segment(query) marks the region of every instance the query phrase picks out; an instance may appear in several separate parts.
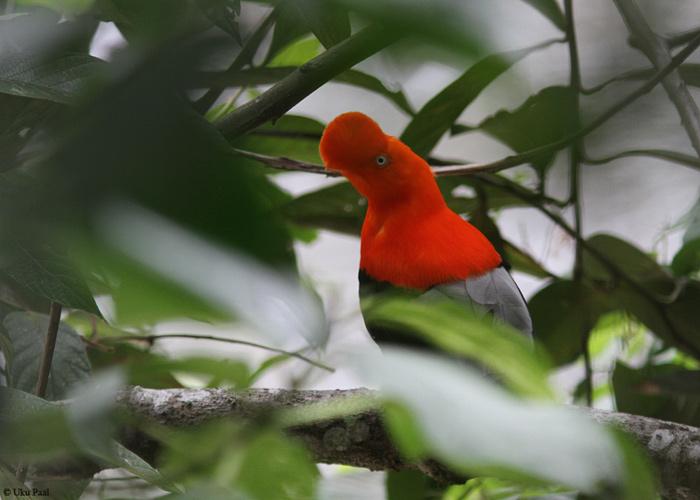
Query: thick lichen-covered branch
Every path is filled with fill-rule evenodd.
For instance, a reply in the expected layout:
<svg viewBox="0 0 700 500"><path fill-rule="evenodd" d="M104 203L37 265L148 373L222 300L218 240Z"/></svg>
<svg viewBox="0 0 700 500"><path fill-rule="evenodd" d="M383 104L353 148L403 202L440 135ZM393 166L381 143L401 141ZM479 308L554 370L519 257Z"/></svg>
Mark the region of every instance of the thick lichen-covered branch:
<svg viewBox="0 0 700 500"><path fill-rule="evenodd" d="M364 389L318 391L308 390L256 389L241 391L230 391L218 389L175 389L155 390L136 387L121 392L119 405L142 420L180 429L191 427L215 418L269 419L271 414L283 414L313 405L332 407L348 399L361 397L376 401L379 395L375 392ZM316 419L310 422L288 420L287 432L305 442L316 461L323 463L342 464L377 470L395 471L409 469L419 470L443 483L459 483L465 479L433 460L418 462L405 460L394 446L382 422L380 406L369 404L353 414ZM578 409L602 424L615 425L634 438L646 452L658 469L663 494L669 498L684 500L700 500L700 429L688 426L635 415L584 408ZM154 453L158 445L152 442L145 446L143 434L133 433L125 444L148 455Z"/></svg>

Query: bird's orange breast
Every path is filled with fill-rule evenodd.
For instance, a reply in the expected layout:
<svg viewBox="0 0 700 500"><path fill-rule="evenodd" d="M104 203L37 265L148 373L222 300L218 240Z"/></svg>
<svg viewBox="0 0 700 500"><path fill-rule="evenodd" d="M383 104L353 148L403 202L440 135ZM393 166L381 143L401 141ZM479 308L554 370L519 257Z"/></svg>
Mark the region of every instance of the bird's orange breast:
<svg viewBox="0 0 700 500"><path fill-rule="evenodd" d="M499 265L503 260L483 234L445 206L432 213L422 214L416 213L413 217L390 215L383 217L381 213L375 213L370 209L365 220L362 233L360 267L376 280L388 282L396 286L419 289L426 289L437 284L455 281L481 275Z"/></svg>

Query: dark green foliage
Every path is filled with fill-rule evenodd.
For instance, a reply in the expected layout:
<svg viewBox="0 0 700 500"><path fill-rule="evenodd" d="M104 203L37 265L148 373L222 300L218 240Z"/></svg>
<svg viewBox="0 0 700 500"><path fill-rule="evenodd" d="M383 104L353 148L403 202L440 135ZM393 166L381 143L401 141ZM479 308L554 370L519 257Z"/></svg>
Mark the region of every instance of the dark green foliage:
<svg viewBox="0 0 700 500"><path fill-rule="evenodd" d="M571 121L572 91L567 87L550 87L531 97L517 109L513 111L507 111L503 110L481 122L478 127L507 145L519 154L558 141L573 131L574 125ZM534 159L531 163L541 176L554 159L554 152L550 152Z"/></svg>
<svg viewBox="0 0 700 500"><path fill-rule="evenodd" d="M412 149L418 156L427 157L436 145L445 132L449 130L467 107L489 84L519 60L535 49L525 49L506 54L491 55L476 63L461 76L429 101L416 115L401 134L400 139Z"/></svg>
<svg viewBox="0 0 700 500"><path fill-rule="evenodd" d="M13 346L12 358L9 366L10 386L32 394L36 387L48 324L48 316L35 313L15 312L5 316L3 325L8 334ZM51 375L47 389L46 398L50 400L65 399L76 385L90 378L91 369L84 346L79 335L68 325L61 323L52 365Z"/></svg>

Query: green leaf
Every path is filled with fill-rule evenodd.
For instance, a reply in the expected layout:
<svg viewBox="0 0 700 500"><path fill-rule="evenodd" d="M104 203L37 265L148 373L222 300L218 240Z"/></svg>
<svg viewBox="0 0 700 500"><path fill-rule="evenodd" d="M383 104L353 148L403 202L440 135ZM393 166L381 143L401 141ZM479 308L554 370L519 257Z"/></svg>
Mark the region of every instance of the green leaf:
<svg viewBox="0 0 700 500"><path fill-rule="evenodd" d="M24 287L41 296L67 307L84 310L101 317L101 313L96 304L93 296L82 276L67 258L48 247L38 248L32 248L16 244L0 253L0 270Z"/></svg>
<svg viewBox="0 0 700 500"><path fill-rule="evenodd" d="M427 476L421 472L412 470L406 470L397 472L387 472L387 500L425 500L428 485Z"/></svg>
<svg viewBox="0 0 700 500"><path fill-rule="evenodd" d="M489 210L496 211L505 208L530 206L530 204L506 189L489 185L465 176L445 176L437 178L437 183L446 202L450 208L458 214L467 215L479 209L486 203ZM465 196L465 187L469 194Z"/></svg>
<svg viewBox="0 0 700 500"><path fill-rule="evenodd" d="M636 369L618 361L615 365L612 378L616 405L618 411L640 415L693 426L698 426L700 422L700 396L694 386L698 381L697 372L686 371L677 365L668 364L656 365L649 365ZM691 391L686 390L691 387Z"/></svg>
<svg viewBox="0 0 700 500"><path fill-rule="evenodd" d="M288 46L278 53L268 64L269 67L293 67L300 66L319 55L320 48L320 44L318 40L313 38L299 41Z"/></svg>
<svg viewBox="0 0 700 500"><path fill-rule="evenodd" d="M114 445L113 437L117 434L117 425L112 416L117 393L124 384L123 374L118 370L113 368L99 373L92 379L78 384L71 388L71 403L63 408L71 428L74 440L81 449L89 453L102 458L113 455Z"/></svg>
<svg viewBox="0 0 700 500"><path fill-rule="evenodd" d="M12 461L45 459L47 457L63 457L69 454L78 454L78 449L73 440L71 430L66 417L60 407L26 392L8 387L0 387L0 425L3 429L3 439L0 443L0 452L4 460Z"/></svg>
<svg viewBox="0 0 700 500"><path fill-rule="evenodd" d="M255 499L262 500L270 499L293 500L312 497L319 474L317 467L310 459L307 449L301 444L291 440L277 432L268 430L257 433L247 445L235 482L238 487Z"/></svg>
<svg viewBox="0 0 700 500"><path fill-rule="evenodd" d="M133 367L130 371L130 375L143 380L164 377L168 374L188 374L202 377L203 383L207 387L231 386L238 389L247 387L250 374L247 364L241 361L226 359L219 360L202 357L191 357L175 360L160 356L154 356L140 362L138 366Z"/></svg>
<svg viewBox="0 0 700 500"><path fill-rule="evenodd" d="M571 281L556 281L539 291L528 303L533 322L533 329L536 333L536 337L539 343L544 346L556 365L566 364L574 360L582 353L583 343L602 315L611 310L612 306L608 295L584 284Z"/></svg>
<svg viewBox="0 0 700 500"><path fill-rule="evenodd" d="M110 349L106 350L91 349L89 353L92 366L96 371L102 368L110 368L116 366L122 367L125 373L126 384L155 389L162 389L180 387L180 384L168 369L160 370L169 360L163 356L153 353L150 347L143 348L128 342L121 342L115 345L109 343Z"/></svg>
<svg viewBox="0 0 700 500"><path fill-rule="evenodd" d="M14 352L10 371L13 387L31 393L35 392L49 320L47 315L27 312L8 313L3 322L13 344ZM46 391L46 399L51 400L65 399L76 384L91 377L91 369L83 343L79 334L65 323L60 322L51 368L51 372Z"/></svg>
<svg viewBox="0 0 700 500"><path fill-rule="evenodd" d="M561 8L556 0L522 0L537 10L546 17L558 28L563 31L565 30L566 22Z"/></svg>
<svg viewBox="0 0 700 500"><path fill-rule="evenodd" d="M697 353L700 352L700 339L698 327L700 324L700 309L697 304L700 304L700 281L694 280L690 280L683 285L675 299L666 307L666 314L668 319L674 330L674 337L671 342L675 345L679 345L682 349L684 344L691 346L694 352L690 353L698 357Z"/></svg>
<svg viewBox="0 0 700 500"><path fill-rule="evenodd" d="M59 450L65 451L81 452L115 467L121 467L146 481L167 491L175 492L180 491L173 483L136 455L115 441L109 439L110 428L105 429L100 421L107 416L114 404L113 394L116 386L113 382L119 382L119 377L111 379L107 386L102 385L103 394L99 393L101 387L97 386L78 396L77 406L61 407L22 391L5 388L0 389L0 423L11 426L11 436L21 442L9 444L17 449L8 450L25 458L27 453L37 449L46 452L55 458ZM85 433L90 433L90 437L86 439Z"/></svg>
<svg viewBox="0 0 700 500"><path fill-rule="evenodd" d="M160 472L138 456L117 442L115 440L114 445L114 452L107 457L101 458L108 458L110 463L116 467L120 467L130 472L136 476L161 489L170 492L176 493L182 491L171 480L161 474Z"/></svg>
<svg viewBox="0 0 700 500"><path fill-rule="evenodd" d="M272 38L263 65L267 66L276 55L286 47L293 43L297 40L308 35L310 31L306 23L302 22L297 11L292 3L288 2L279 2L271 15L276 16L276 20Z"/></svg>
<svg viewBox="0 0 700 500"><path fill-rule="evenodd" d="M341 42L350 36L351 32L350 22L347 11L342 4L325 0L290 0L296 10L301 20L323 45L327 49Z"/></svg>
<svg viewBox="0 0 700 500"><path fill-rule="evenodd" d="M56 147L40 167L51 173L50 181L40 193L43 197L35 203L35 213L22 215L52 226L73 224L90 231L96 230L88 221L109 200L127 199L142 205L207 238L250 254L275 266L293 269L294 257L289 236L281 221L271 215L271 209L284 193L266 177L265 173L242 160L212 124L196 113L177 94L185 89L187 76L211 54L203 51L205 45L187 45L187 49L176 43L158 47L146 60L133 54L134 59L114 68L119 91L111 91L109 86L94 94L94 99L57 120L53 129ZM189 2L168 0L158 8L176 10ZM155 2L136 2L135 6L146 8ZM158 21L165 26L166 17Z"/></svg>
<svg viewBox="0 0 700 500"><path fill-rule="evenodd" d="M691 208L677 223L684 225L687 227L683 237L683 242L686 243L700 237L700 199L698 199Z"/></svg>
<svg viewBox="0 0 700 500"><path fill-rule="evenodd" d="M588 245L594 249L610 263L631 277L651 293L661 296L670 295L675 289L676 285L672 274L653 259L637 248L622 239L606 234L598 234L588 238ZM610 283L615 282L616 278L606 266L602 264L596 257L584 251L583 262L584 271L587 277L597 282L605 282Z"/></svg>
<svg viewBox="0 0 700 500"><path fill-rule="evenodd" d="M394 297L387 299L379 296L362 300L362 312L366 324L378 328L386 328L408 333L425 340L449 353L473 360L484 366L492 373L496 373L506 386L522 394L547 398L552 396L547 383L549 368L545 360L539 358L533 353L532 344L520 333L505 325L492 324L491 318L479 319L464 307L449 300L424 303Z"/></svg>
<svg viewBox="0 0 700 500"><path fill-rule="evenodd" d="M612 498L622 498L627 488L625 462L614 437L602 426L571 410L517 398L463 364L417 352L394 348L385 348L382 356L372 356L362 359L358 369L369 382L379 384L385 399L408 408L428 447L428 455L450 466L457 472L492 476L518 481L538 481L580 489L584 494L594 495L605 492ZM653 499L653 492L646 491L638 498ZM392 434L402 430L391 427Z"/></svg>
<svg viewBox="0 0 700 500"><path fill-rule="evenodd" d="M376 77L371 75L354 69L350 69L335 77L333 81L353 85L379 94L385 97L395 104L400 109L412 116L415 112L405 96L402 90L391 90Z"/></svg>
<svg viewBox="0 0 700 500"><path fill-rule="evenodd" d="M427 157L441 138L450 128L463 112L489 84L518 61L539 47L534 47L506 53L488 56L475 64L456 80L427 102L411 121L401 135L400 140L406 144L417 154L422 157Z"/></svg>
<svg viewBox="0 0 700 500"><path fill-rule="evenodd" d="M84 54L65 54L50 59L37 55L22 54L18 55L4 56L0 61L0 93L4 93L24 97L46 100L66 104L74 103L79 96L87 79L92 76L106 64L103 60ZM54 0L46 0L51 4Z"/></svg>
<svg viewBox="0 0 700 500"><path fill-rule="evenodd" d="M519 154L556 141L567 135L572 128L571 116L570 112L573 94L569 87L563 87L553 86L545 89L527 99L519 108L513 111L502 110L481 122L478 127L496 139L502 142ZM533 167L541 174L552 162L556 152L551 152L541 156L531 162Z"/></svg>
<svg viewBox="0 0 700 500"><path fill-rule="evenodd" d="M551 277L551 273L547 270L529 254L509 242L504 240L505 250L503 257L506 262L515 270L526 273L532 276L540 278L547 278Z"/></svg>
<svg viewBox="0 0 700 500"><path fill-rule="evenodd" d="M272 123L267 123L232 143L234 147L246 151L255 152L271 156L283 156L313 163L321 163L319 152L319 142L325 126L321 123L311 118L294 115L286 115Z"/></svg>
<svg viewBox="0 0 700 500"><path fill-rule="evenodd" d="M685 243L675 255L671 264L671 268L676 276L685 276L690 275L700 270L700 238L696 238Z"/></svg>
<svg viewBox="0 0 700 500"><path fill-rule="evenodd" d="M279 212L295 224L312 227L320 227L343 233L359 236L367 209L367 203L349 182L341 182L328 187L300 196L294 199L287 204L280 207Z"/></svg>

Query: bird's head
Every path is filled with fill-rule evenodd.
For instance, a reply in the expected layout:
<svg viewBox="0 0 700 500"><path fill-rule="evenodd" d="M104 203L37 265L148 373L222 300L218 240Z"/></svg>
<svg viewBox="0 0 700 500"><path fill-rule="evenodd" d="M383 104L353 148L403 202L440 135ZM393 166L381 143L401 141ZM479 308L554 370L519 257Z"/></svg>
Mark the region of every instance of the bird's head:
<svg viewBox="0 0 700 500"><path fill-rule="evenodd" d="M394 137L386 135L375 121L360 112L351 112L340 115L328 124L320 141L320 153L327 169L341 172L369 202L391 199L396 202L396 196L408 199L432 189L429 185L435 185L432 171L425 161L411 151L409 147Z"/></svg>

